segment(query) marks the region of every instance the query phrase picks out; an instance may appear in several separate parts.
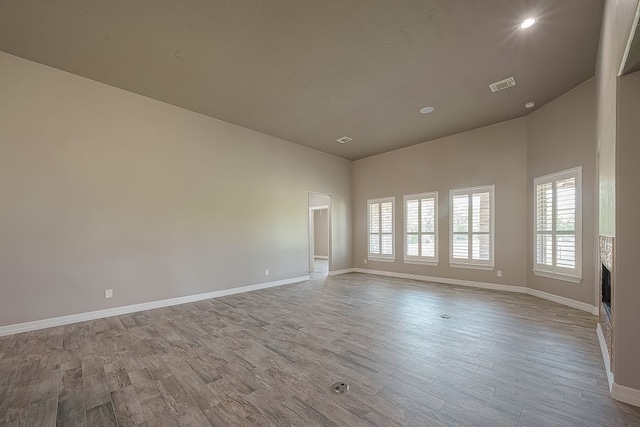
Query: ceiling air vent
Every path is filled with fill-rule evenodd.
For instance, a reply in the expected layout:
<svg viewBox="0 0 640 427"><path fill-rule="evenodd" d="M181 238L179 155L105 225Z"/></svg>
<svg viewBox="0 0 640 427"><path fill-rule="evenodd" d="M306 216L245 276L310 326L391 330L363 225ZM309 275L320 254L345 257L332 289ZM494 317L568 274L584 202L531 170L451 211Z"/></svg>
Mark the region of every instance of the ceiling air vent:
<svg viewBox="0 0 640 427"><path fill-rule="evenodd" d="M353 140L349 137L347 135L336 140L338 142L342 144L346 143Z"/></svg>
<svg viewBox="0 0 640 427"><path fill-rule="evenodd" d="M511 77L498 82L489 85L492 92L497 92L511 87L516 85L515 78Z"/></svg>

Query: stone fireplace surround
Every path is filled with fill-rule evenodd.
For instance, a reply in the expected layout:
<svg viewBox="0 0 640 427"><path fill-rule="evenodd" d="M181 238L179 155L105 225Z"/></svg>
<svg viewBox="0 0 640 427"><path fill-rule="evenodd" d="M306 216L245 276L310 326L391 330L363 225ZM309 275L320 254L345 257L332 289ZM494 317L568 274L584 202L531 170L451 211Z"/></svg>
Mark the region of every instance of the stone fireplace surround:
<svg viewBox="0 0 640 427"><path fill-rule="evenodd" d="M613 296L615 292L614 255L614 237L599 235L599 272L598 276L601 282L599 288L599 318L598 333L602 335L601 340L606 344L606 355L603 347L603 357L608 356L608 360L605 360L605 365L607 366L608 374L611 378L614 347L613 349L613 323L614 321L613 310L607 310L603 304L602 267L606 267L610 273L611 295L611 301L613 301Z"/></svg>
<svg viewBox="0 0 640 427"><path fill-rule="evenodd" d="M611 396L615 399L619 401L640 407L640 390L631 388L617 384L614 380L615 333L614 329L615 319L615 305L614 297L616 290L615 267L614 269L615 255L615 238L601 235L599 238L599 276L602 281L602 266L606 267L610 272L610 283L611 301L610 310L606 309L602 301L602 282L600 284L599 317L599 322L597 328L597 333L605 366Z"/></svg>

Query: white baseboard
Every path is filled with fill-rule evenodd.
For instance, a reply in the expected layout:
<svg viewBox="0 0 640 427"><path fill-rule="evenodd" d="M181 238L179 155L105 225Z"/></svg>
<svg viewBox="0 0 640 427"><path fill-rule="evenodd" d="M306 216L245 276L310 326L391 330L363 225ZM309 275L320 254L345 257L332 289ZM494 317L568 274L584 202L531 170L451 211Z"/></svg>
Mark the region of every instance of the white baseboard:
<svg viewBox="0 0 640 427"><path fill-rule="evenodd" d="M596 330L605 368L611 397L621 402L640 407L640 390L627 387L615 383L614 375L611 370L611 364L603 332L600 323L598 323Z"/></svg>
<svg viewBox="0 0 640 427"><path fill-rule="evenodd" d="M589 304L529 288L523 286L507 285L483 282L419 275L358 268L353 268L334 272L337 274L343 274L353 272L399 278L455 285L509 292L524 293L571 307L597 315L598 313L598 308Z"/></svg>
<svg viewBox="0 0 640 427"><path fill-rule="evenodd" d="M611 366L610 359L606 343L602 329L600 324L598 322L596 330L599 343L605 367L605 371L606 373L609 386L610 393L613 393L614 376L611 370Z"/></svg>
<svg viewBox="0 0 640 427"><path fill-rule="evenodd" d="M324 256L316 255L315 254L314 259L317 259L328 260L328 256Z"/></svg>
<svg viewBox="0 0 640 427"><path fill-rule="evenodd" d="M631 388L617 384L618 383L613 382L612 386L611 395L616 400L635 406L640 407L640 390Z"/></svg>
<svg viewBox="0 0 640 427"><path fill-rule="evenodd" d="M473 281L428 276L377 270L354 268L353 272L377 275L391 277L431 282L479 288L518 293L526 293L526 288L521 286L507 285Z"/></svg>
<svg viewBox="0 0 640 427"><path fill-rule="evenodd" d="M564 305L588 312L597 316L598 312L598 307L585 303L567 298L544 292L531 288L527 288L527 294L534 296Z"/></svg>
<svg viewBox="0 0 640 427"><path fill-rule="evenodd" d="M130 313L193 302L263 289L290 284L297 283L309 280L309 275L293 278L245 286L204 293L125 306L46 319L5 326L0 327L0 337L8 335L53 327Z"/></svg>
<svg viewBox="0 0 640 427"><path fill-rule="evenodd" d="M330 271L328 273L329 276L335 276L350 273L354 272L354 269L352 268L349 268L345 269Z"/></svg>

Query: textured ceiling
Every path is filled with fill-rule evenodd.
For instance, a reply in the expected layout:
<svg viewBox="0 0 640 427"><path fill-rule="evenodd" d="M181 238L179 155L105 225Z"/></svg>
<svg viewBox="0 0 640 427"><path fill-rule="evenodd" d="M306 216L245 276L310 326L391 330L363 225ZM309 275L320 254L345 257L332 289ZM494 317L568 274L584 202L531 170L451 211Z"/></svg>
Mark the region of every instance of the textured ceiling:
<svg viewBox="0 0 640 427"><path fill-rule="evenodd" d="M387 0L253 0L64 0L0 0L0 47L2 51L342 157L356 159L525 115L524 103L534 100L537 108L594 75L603 0ZM494 94L488 84L512 76L516 78L517 86ZM525 31L516 27L527 16L538 16L538 24ZM437 108L431 115L422 115L417 111L426 104ZM342 135L354 138L344 146L334 141Z"/></svg>

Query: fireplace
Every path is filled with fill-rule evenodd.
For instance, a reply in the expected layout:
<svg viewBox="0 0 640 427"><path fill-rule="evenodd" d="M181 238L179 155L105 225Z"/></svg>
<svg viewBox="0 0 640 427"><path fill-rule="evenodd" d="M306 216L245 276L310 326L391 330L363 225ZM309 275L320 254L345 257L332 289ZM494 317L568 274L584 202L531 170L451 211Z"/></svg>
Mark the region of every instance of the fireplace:
<svg viewBox="0 0 640 427"><path fill-rule="evenodd" d="M613 360L612 356L614 351L612 345L613 325L615 321L612 308L612 297L615 292L614 251L614 237L606 236L601 235L599 241L599 255L601 263L601 282L600 291L599 322L609 355L609 361Z"/></svg>
<svg viewBox="0 0 640 427"><path fill-rule="evenodd" d="M606 265L602 264L601 291L602 300L602 305L605 310L607 315L611 318L611 272Z"/></svg>

